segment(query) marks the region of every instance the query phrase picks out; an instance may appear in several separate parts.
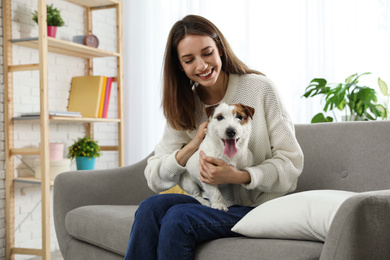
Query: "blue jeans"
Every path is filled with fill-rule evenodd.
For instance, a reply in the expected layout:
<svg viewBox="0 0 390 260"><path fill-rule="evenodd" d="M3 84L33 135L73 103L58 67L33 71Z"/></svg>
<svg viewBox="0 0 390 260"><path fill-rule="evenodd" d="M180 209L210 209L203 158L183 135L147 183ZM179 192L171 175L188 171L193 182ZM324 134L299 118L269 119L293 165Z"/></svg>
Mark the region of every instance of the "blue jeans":
<svg viewBox="0 0 390 260"><path fill-rule="evenodd" d="M161 259L178 260L193 259L196 245L204 241L225 237L235 237L240 235L230 230L238 221L252 209L252 207L236 206L229 207L229 211L226 212L201 205L197 200L187 195L175 194L162 194L150 197L141 203L136 213L126 253L125 260L152 260Z"/></svg>

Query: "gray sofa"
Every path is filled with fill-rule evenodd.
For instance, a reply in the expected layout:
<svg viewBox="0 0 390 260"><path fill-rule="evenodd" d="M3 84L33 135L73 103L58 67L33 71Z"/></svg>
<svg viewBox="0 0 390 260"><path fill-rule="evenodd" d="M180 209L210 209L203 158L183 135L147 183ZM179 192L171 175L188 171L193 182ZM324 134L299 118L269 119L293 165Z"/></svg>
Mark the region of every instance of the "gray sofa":
<svg viewBox="0 0 390 260"><path fill-rule="evenodd" d="M336 214L329 231L325 243L320 242L276 239L260 239L243 237L219 239L200 244L196 250L196 259L263 259L271 260L300 259L319 259L323 260L334 259L346 260L373 259L378 260L390 259L390 121L374 121L368 122L329 123L305 125L296 125L296 135L305 155L305 166L298 182L297 191L328 189L362 192L344 201ZM64 172L55 179L54 190L54 219L57 236L62 255L66 260L91 259L123 259L125 252L134 215L138 204L147 197L154 194L147 186L143 173L146 163L146 159L136 164L111 170L102 170L79 172Z"/></svg>

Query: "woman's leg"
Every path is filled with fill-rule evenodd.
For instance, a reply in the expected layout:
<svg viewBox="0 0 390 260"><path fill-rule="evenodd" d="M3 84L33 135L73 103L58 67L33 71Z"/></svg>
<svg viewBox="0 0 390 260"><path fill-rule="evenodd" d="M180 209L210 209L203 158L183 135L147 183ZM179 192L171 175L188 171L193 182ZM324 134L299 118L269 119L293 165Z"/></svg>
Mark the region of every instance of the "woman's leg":
<svg viewBox="0 0 390 260"><path fill-rule="evenodd" d="M198 204L187 204L185 205L176 205L171 207L166 213L162 220L161 225L160 233L158 241L158 259L167 260L180 260L193 259L194 255L194 250L197 244L205 241L225 237L242 236L230 230L244 215L254 208L241 206L235 206L229 207L229 211L226 212Z"/></svg>
<svg viewBox="0 0 390 260"><path fill-rule="evenodd" d="M186 204L191 203L200 204L197 200L189 196L178 194L163 194L150 197L141 203L136 213L126 253L125 260L135 259L136 260L153 260L157 259L157 246L159 241L159 237L161 222L167 211L173 206L180 204Z"/></svg>

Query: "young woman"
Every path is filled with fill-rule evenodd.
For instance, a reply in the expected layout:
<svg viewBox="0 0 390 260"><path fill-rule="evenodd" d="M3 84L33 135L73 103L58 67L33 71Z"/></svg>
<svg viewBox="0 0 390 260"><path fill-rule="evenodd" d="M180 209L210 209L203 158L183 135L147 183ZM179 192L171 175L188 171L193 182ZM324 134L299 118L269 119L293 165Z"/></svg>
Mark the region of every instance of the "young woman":
<svg viewBox="0 0 390 260"><path fill-rule="evenodd" d="M236 57L222 33L208 20L199 16L189 15L176 23L171 29L165 51L163 96L162 105L167 122L162 139L155 149L155 154L148 161L145 174L149 187L157 193L171 188L179 182L180 177L186 170L186 162L197 150L204 137L207 126L207 118L204 107L222 102L229 104L240 103L255 108L249 147L254 156L254 166L243 169L237 169L221 160L207 157L200 150L200 177L203 182L216 185L227 184L221 190L226 204L230 209L226 212L201 205L197 200L189 196L178 194L163 194L152 196L141 203L135 217L125 259L181 259L193 259L196 245L201 242L218 238L240 236L230 230L243 216L256 206L294 190L303 167L303 155L294 133L294 126L277 93L274 84L261 73L250 69ZM245 193L252 203L248 205L237 205L232 186L237 184Z"/></svg>

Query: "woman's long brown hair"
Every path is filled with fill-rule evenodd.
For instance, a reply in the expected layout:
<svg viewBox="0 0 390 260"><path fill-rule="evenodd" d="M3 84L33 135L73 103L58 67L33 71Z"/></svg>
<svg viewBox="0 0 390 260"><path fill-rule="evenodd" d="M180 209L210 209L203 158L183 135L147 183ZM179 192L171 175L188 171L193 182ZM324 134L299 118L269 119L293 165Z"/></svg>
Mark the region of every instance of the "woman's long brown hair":
<svg viewBox="0 0 390 260"><path fill-rule="evenodd" d="M208 20L200 16L193 15L189 15L174 24L169 34L165 52L163 74L163 94L162 105L165 117L172 128L179 130L195 130L195 102L194 93L192 89L194 83L186 75L184 71L182 71L180 62L178 56L177 48L180 41L187 35L192 35L209 36L214 40L221 55L222 65L222 70L228 74L248 74L253 73L263 75L262 73L248 68L242 61L237 58L223 35L215 25Z"/></svg>

